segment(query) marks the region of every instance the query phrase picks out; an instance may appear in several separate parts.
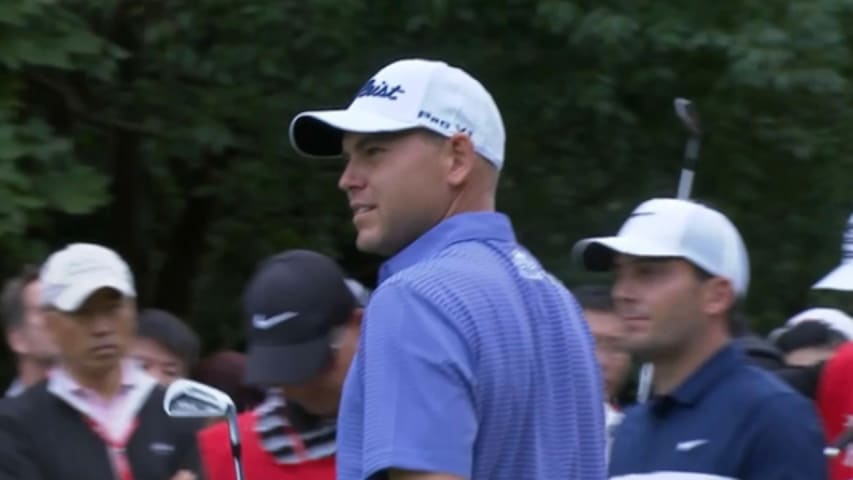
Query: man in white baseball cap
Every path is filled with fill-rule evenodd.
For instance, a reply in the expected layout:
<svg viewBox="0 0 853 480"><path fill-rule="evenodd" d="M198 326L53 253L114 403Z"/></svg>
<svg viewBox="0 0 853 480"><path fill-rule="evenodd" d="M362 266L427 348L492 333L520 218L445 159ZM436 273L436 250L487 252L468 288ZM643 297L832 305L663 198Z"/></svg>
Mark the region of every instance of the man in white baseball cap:
<svg viewBox="0 0 853 480"><path fill-rule="evenodd" d="M136 294L132 274L128 266L114 251L98 245L81 243L71 245L49 257L40 274L40 278L42 282L41 301L42 306L51 307L64 312L74 312L96 291L104 288L113 290L124 297L135 298Z"/></svg>
<svg viewBox="0 0 853 480"><path fill-rule="evenodd" d="M298 152L309 157L339 157L342 153L342 141L344 132L364 133L397 132L421 128L445 137L460 133L467 133L473 145L474 150L499 170L503 166L505 135L504 126L497 105L483 86L464 71L441 62L418 59L409 59L392 63L381 70L360 89L347 109L310 111L297 115L292 122L290 132L291 143Z"/></svg>
<svg viewBox="0 0 853 480"><path fill-rule="evenodd" d="M610 478L633 478L633 474L668 472L673 478L701 474L716 478L826 478L826 463L822 456L822 431L812 404L770 374L751 365L731 340L729 317L737 301L745 296L749 282L749 266L745 245L735 226L720 212L691 201L671 199L651 199L637 206L616 236L585 239L576 244L573 254L590 270L612 270L615 275L612 293L616 310L626 325L624 345L633 355L654 365L653 397L648 401L628 410L616 433L610 460Z"/></svg>
<svg viewBox="0 0 853 480"><path fill-rule="evenodd" d="M390 63L369 79L346 109L304 112L295 117L289 130L293 147L304 155L318 157L343 156L345 161L338 185L347 194L357 232L356 245L362 251L390 257L379 270L379 284L368 305L358 350L345 382L338 424L338 479L390 478L395 480L488 478L492 480L539 478L599 480L605 478L604 412L600 377L590 334L570 293L517 241L509 217L496 211L495 195L504 157L505 132L501 116L493 97L480 82L461 69L439 61L408 59Z"/></svg>
<svg viewBox="0 0 853 480"><path fill-rule="evenodd" d="M194 434L200 424L197 420L175 419L167 416L163 409L164 390L157 382L125 357L136 333L136 291L131 270L118 254L104 246L76 242L52 254L40 270L41 295L40 302L47 329L59 351L59 364L49 375L47 381L33 387L0 408L0 430L13 432L19 442L16 452L0 450L0 458L14 457L10 463L17 468L16 478L40 478L46 480L73 478L107 478L143 480L191 480L199 477L201 466ZM167 446L160 449L151 449L154 444Z"/></svg>
<svg viewBox="0 0 853 480"><path fill-rule="evenodd" d="M768 337L784 353L786 364L793 366L809 366L816 365L827 360L844 343L853 340L853 319L841 310L831 308L817 307L802 311L787 320L784 326L774 330Z"/></svg>

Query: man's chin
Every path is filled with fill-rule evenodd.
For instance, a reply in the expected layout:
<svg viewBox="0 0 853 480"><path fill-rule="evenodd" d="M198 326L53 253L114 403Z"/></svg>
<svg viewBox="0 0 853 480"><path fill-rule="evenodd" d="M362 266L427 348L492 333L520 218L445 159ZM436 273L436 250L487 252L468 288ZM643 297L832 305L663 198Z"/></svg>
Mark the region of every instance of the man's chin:
<svg viewBox="0 0 853 480"><path fill-rule="evenodd" d="M641 362L649 362L654 360L657 356L659 349L656 345L648 342L635 342L637 343L626 344L626 348L633 358Z"/></svg>
<svg viewBox="0 0 853 480"><path fill-rule="evenodd" d="M51 367L55 366L60 363L60 358L57 356L49 356L47 357L43 357L37 360L42 366L47 367Z"/></svg>

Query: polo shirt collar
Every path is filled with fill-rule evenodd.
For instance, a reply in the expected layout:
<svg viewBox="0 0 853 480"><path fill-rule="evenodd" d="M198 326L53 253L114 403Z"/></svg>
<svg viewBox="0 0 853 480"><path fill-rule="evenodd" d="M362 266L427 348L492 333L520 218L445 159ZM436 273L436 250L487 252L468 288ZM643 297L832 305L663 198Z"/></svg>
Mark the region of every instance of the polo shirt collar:
<svg viewBox="0 0 853 480"><path fill-rule="evenodd" d="M676 403L689 406L697 404L706 392L711 389L729 373L744 361L743 355L733 343L729 342L717 352L671 394L665 396Z"/></svg>
<svg viewBox="0 0 853 480"><path fill-rule="evenodd" d="M437 224L387 261L383 263L379 270L379 284L393 275L425 259L435 255L454 243L473 240L494 240L510 242L515 242L515 237L510 220L506 215L496 212L467 212L454 215Z"/></svg>

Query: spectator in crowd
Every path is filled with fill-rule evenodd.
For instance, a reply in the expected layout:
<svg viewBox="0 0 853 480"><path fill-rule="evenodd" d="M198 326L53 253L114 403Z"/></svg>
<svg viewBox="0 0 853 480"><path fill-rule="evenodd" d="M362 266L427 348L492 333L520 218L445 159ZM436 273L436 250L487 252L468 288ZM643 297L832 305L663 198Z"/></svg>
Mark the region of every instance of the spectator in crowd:
<svg viewBox="0 0 853 480"><path fill-rule="evenodd" d="M816 401L825 429L827 443L833 444L845 437L848 429L853 428L853 365L853 342L847 342L835 351L833 355L823 365L818 382ZM830 480L848 480L853 478L853 444L846 443L840 446L840 454L832 458L830 464Z"/></svg>
<svg viewBox="0 0 853 480"><path fill-rule="evenodd" d="M609 450L615 431L622 417L618 399L631 367L631 358L624 347L625 324L615 311L609 287L600 285L586 285L571 289L581 306L595 341L596 356L600 365L604 382L606 436Z"/></svg>
<svg viewBox="0 0 853 480"><path fill-rule="evenodd" d="M618 407L618 398L627 378L631 365L631 359L623 344L625 332L625 327L622 320L615 312L609 287L598 285L586 285L571 289L581 307L595 341L596 355L603 374L605 397L606 402L613 407Z"/></svg>
<svg viewBox="0 0 853 480"><path fill-rule="evenodd" d="M74 244L54 253L48 258L40 273L40 303L47 329L59 353L59 364L50 374L47 381L32 387L15 399L9 400L0 407L0 431L10 432L16 440L12 447L0 444L0 469L8 478L49 480L84 479L184 480L198 478L199 462L195 436L197 421L167 417L163 408L164 389L151 377L124 359L134 337L136 313L134 280L127 264L112 250L94 244Z"/></svg>
<svg viewBox="0 0 853 480"><path fill-rule="evenodd" d="M770 337L785 355L785 361L789 366L807 367L826 361L840 345L853 339L853 319L840 310L828 308L813 308L799 313L787 321L785 327L775 330L771 333Z"/></svg>
<svg viewBox="0 0 853 480"><path fill-rule="evenodd" d="M347 110L300 113L291 124L291 140L297 151L310 156L343 156L346 162L338 186L347 193L357 233L356 246L362 251L390 257L380 268L380 284L369 303L361 344L346 383L339 421L339 479L360 480L387 475L396 480L478 478L599 479L605 477L605 449L601 381L589 331L568 291L517 241L509 218L495 211L495 195L504 157L505 134L501 115L490 93L468 73L438 61L407 59L387 65L361 88Z"/></svg>
<svg viewBox="0 0 853 480"><path fill-rule="evenodd" d="M253 409L264 400L264 391L245 384L245 354L231 350L220 350L205 357L199 362L193 373L193 378L200 382L214 387L226 393L232 398L239 413Z"/></svg>
<svg viewBox="0 0 853 480"><path fill-rule="evenodd" d="M841 261L839 265L815 283L812 288L818 290L853 291L853 213L848 220L842 235L841 250Z"/></svg>
<svg viewBox="0 0 853 480"><path fill-rule="evenodd" d="M242 436L244 468L247 478L270 479L335 480L336 422L342 387L359 339L363 306L356 297L366 295L366 290L357 282L346 280L340 267L329 257L308 250L292 250L272 257L263 262L247 286L244 296L244 310L249 328L246 373L246 383L268 390L267 398L259 407L238 417L238 425ZM201 432L199 438L205 469L210 480L230 480L234 478L229 456L226 425L217 424Z"/></svg>
<svg viewBox="0 0 853 480"><path fill-rule="evenodd" d="M610 478L626 478L664 472L673 477L811 479L826 478L827 465L822 451L824 436L813 405L771 374L750 364L741 350L732 343L729 318L737 303L746 295L749 281L749 265L745 246L735 226L720 212L690 201L671 199L654 199L642 203L633 211L616 236L587 239L576 244L575 253L589 270L614 270L613 296L617 311L626 323L625 345L633 355L654 365L653 398L628 410L618 429L610 458Z"/></svg>
<svg viewBox="0 0 853 480"><path fill-rule="evenodd" d="M748 328L748 321L746 316L737 309L731 313L729 319L729 331L733 338L733 343L745 353L748 360L757 365L771 372L778 373L786 368L783 354L772 342Z"/></svg>
<svg viewBox="0 0 853 480"><path fill-rule="evenodd" d="M167 386L173 381L179 378L186 378L194 367L199 355L200 343L198 337L183 321L172 314L163 310L155 309L147 309L140 312L138 319L137 337L131 346L130 355L147 373L157 379L160 384Z"/></svg>
<svg viewBox="0 0 853 480"><path fill-rule="evenodd" d="M50 368L54 366L57 359L56 347L47 334L44 323L44 319L39 306L39 294L38 267L27 264L20 274L6 283L0 296L0 304L7 344L14 355L18 375L6 392L7 397L17 396L27 388L45 379Z"/></svg>

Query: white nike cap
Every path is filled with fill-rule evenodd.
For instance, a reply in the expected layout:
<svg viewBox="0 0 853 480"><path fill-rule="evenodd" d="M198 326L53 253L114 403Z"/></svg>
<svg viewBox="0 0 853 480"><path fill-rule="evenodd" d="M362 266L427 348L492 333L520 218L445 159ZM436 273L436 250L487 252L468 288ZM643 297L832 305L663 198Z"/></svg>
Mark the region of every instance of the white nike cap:
<svg viewBox="0 0 853 480"><path fill-rule="evenodd" d="M712 275L725 278L730 281L737 296L745 296L749 283L749 261L744 243L737 229L724 214L692 201L664 198L645 201L633 211L616 236L590 238L579 241L573 248L573 257L580 260L589 271L602 271L610 269L614 254L618 253L641 257L671 257L684 259Z"/></svg>
<svg viewBox="0 0 853 480"><path fill-rule="evenodd" d="M40 298L41 305L55 308L61 311L70 312L76 311L95 291L105 287L116 290L126 297L136 298L136 293L132 273L125 261L115 251L99 245L86 243L74 243L52 254L41 268L39 279L41 283Z"/></svg>
<svg viewBox="0 0 853 480"><path fill-rule="evenodd" d="M370 133L395 132L418 128L424 128L448 137L459 132L467 133L471 138L475 151L499 169L504 165L505 131L501 115L493 98L481 83L464 71L443 62L420 59L405 59L387 65L366 82L347 109L300 112L291 122L289 134L291 143L298 152L309 157L336 157L342 154L342 132Z"/></svg>
<svg viewBox="0 0 853 480"><path fill-rule="evenodd" d="M848 220L845 230L842 236L841 253L841 261L839 265L829 273L813 285L812 289L820 289L844 291L853 291L853 215L851 215Z"/></svg>

